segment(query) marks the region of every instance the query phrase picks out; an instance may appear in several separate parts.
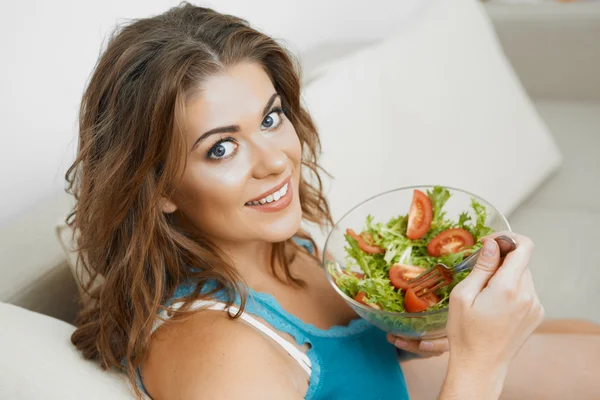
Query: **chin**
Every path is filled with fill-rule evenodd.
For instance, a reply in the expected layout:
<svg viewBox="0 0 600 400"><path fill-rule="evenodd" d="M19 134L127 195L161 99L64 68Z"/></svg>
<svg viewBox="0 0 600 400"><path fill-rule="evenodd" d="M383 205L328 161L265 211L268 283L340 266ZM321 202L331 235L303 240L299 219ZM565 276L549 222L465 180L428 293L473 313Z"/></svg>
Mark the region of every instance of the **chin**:
<svg viewBox="0 0 600 400"><path fill-rule="evenodd" d="M259 223L259 234L265 241L273 243L282 242L291 238L300 230L302 219L302 211L299 202L294 202L284 215L279 216L276 218L266 218Z"/></svg>

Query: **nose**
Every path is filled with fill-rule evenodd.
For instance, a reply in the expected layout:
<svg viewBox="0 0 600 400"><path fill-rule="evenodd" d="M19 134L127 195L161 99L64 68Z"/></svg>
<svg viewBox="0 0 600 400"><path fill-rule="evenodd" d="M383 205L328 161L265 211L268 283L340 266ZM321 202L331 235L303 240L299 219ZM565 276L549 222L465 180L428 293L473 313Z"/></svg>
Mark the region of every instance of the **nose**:
<svg viewBox="0 0 600 400"><path fill-rule="evenodd" d="M263 179L273 175L275 176L283 174L286 171L288 162L288 157L281 147L277 145L277 141L272 141L264 138L261 140L253 142L253 165L252 174L255 179Z"/></svg>

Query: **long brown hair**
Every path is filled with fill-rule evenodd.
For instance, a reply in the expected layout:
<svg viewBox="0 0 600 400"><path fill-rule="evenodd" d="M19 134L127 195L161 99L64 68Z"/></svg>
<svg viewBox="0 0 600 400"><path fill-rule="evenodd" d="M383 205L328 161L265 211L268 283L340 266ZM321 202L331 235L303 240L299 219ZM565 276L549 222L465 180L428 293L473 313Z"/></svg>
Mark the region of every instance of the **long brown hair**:
<svg viewBox="0 0 600 400"><path fill-rule="evenodd" d="M158 312L183 281L190 279L197 284L194 295L187 297L187 303L206 294L201 292L208 282L216 282L215 291L225 289L230 305L238 294L243 299L244 286L225 255L206 238L187 233L160 210L160 199L172 195L185 167L186 146L181 129L186 100L208 75L241 62L255 62L262 65L282 99L284 111L296 130L302 146L304 177L301 181L299 193L304 219L322 225L332 223L328 205L323 196L317 157L320 151L320 142L313 122L301 104L299 71L295 59L276 41L252 28L242 19L184 3L158 16L134 21L116 30L99 59L84 94L80 110L78 156L66 175L69 190L77 199L76 205L67 220L75 232L80 265L92 278L84 284L90 298L80 313L72 341L86 358L99 360L103 368L124 368L133 383L136 369L143 360L150 339L152 323ZM293 284L302 284L290 274L289 267L294 251L289 251L293 241L273 244L271 267L281 266L285 280Z"/></svg>

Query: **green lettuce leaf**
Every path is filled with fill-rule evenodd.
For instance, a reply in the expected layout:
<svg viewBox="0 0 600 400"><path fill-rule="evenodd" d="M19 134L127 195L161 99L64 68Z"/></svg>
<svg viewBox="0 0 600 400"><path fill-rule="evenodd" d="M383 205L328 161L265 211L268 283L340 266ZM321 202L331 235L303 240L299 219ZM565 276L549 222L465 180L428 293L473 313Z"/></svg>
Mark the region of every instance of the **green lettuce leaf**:
<svg viewBox="0 0 600 400"><path fill-rule="evenodd" d="M479 203L476 199L472 198L472 202L471 206L475 213L476 217L475 226L471 229L471 233L476 241L478 241L483 237L489 235L494 231L491 228L485 225L487 217L487 212L486 207Z"/></svg>
<svg viewBox="0 0 600 400"><path fill-rule="evenodd" d="M441 263L451 267L462 261L469 254L481 247L480 239L492 232L491 228L485 225L487 217L487 209L475 199L471 198L471 213L464 211L456 221L449 220L443 208L452 195L446 188L437 186L426 192L433 206L433 217L431 227L425 236L417 240L410 240L406 236L409 215L400 215L385 222L375 222L371 214L367 217L363 231L372 237L373 243L385 250L385 254L367 254L360 249L356 240L346 234L347 268L358 266L365 274L364 280L348 275L340 276L336 281L341 290L352 298L361 291L367 294L367 302L379 304L385 311L405 311L403 293L398 291L391 285L388 275L390 267L396 263L419 266L425 269ZM426 245L436 236L443 231L452 228L463 228L472 234L476 242L474 246L457 253L436 257L429 256ZM440 298L440 302L429 310L448 307L450 291L469 274L467 270L456 275L452 284L441 289L436 293ZM432 324L439 324L437 318Z"/></svg>
<svg viewBox="0 0 600 400"><path fill-rule="evenodd" d="M376 303L386 311L401 312L405 312L403 296L393 287L388 278L373 278L369 279L364 279L360 281L358 286L359 290L366 293L368 302Z"/></svg>
<svg viewBox="0 0 600 400"><path fill-rule="evenodd" d="M432 204L433 210L433 221L442 221L445 217L446 213L442 210L444 206L451 196L449 191L445 188L439 186L435 186L432 190L428 190L427 194Z"/></svg>

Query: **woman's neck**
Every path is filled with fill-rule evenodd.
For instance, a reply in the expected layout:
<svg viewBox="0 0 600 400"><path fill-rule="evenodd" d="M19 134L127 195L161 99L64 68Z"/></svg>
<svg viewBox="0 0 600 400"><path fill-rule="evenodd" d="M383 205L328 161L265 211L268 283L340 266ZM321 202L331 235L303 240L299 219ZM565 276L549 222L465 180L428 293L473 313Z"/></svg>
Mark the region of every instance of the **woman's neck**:
<svg viewBox="0 0 600 400"><path fill-rule="evenodd" d="M231 261L236 270L247 284L251 287L259 286L263 283L277 278L274 273L271 263L271 256L273 249L273 244L265 241L252 241L250 242L222 243L217 243L218 246Z"/></svg>

